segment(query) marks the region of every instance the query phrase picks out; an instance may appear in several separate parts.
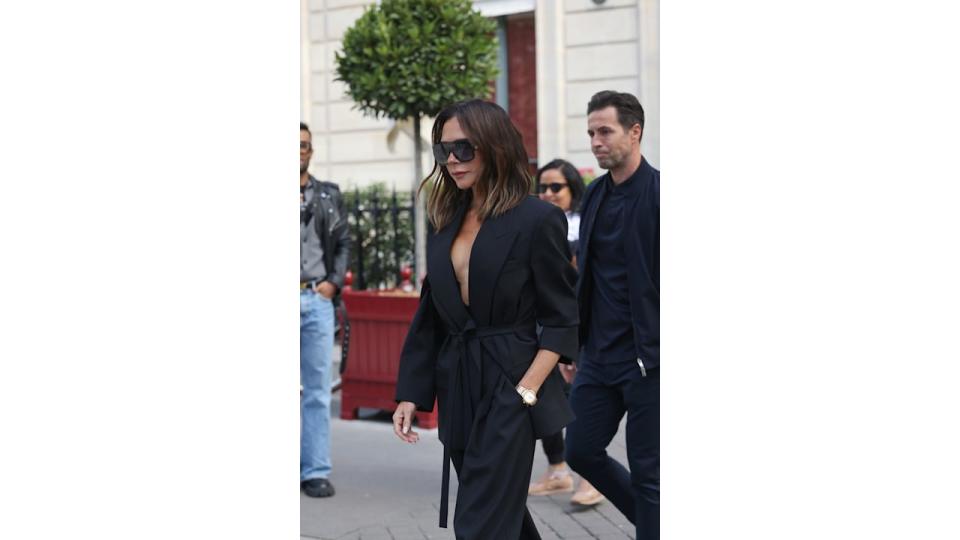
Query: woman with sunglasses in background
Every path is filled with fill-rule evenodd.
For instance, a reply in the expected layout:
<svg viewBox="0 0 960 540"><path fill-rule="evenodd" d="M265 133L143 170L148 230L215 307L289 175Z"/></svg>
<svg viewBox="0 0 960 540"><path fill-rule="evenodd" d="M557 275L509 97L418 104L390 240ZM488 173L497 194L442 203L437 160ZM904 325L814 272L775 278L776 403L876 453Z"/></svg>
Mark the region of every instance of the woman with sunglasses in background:
<svg viewBox="0 0 960 540"><path fill-rule="evenodd" d="M576 268L576 256L578 244L580 218L579 209L585 187L582 177L571 163L562 159L555 159L538 170L535 179L540 199L551 203L564 210L568 223L567 241L573 254L572 265ZM548 468L540 478L529 485L528 493L533 496L573 492L573 477L564 460L564 441L562 432L542 439L542 445L549 464ZM583 506L593 506L603 501L605 497L583 478L578 488L571 498L571 504ZM576 372L574 364L559 364L558 368L565 382L564 388L567 395Z"/></svg>
<svg viewBox="0 0 960 540"><path fill-rule="evenodd" d="M585 184L577 169L568 161L561 159L555 159L538 170L535 179L540 199L551 203L561 208L565 213L568 223L568 230L567 239L574 258L573 267L577 266L575 260L578 244L580 216L579 211L580 203L585 190Z"/></svg>
<svg viewBox="0 0 960 540"><path fill-rule="evenodd" d="M473 100L449 105L436 118L431 137L436 163L419 190L427 195L427 213L435 232L429 235L427 249L427 275L422 285L420 304L409 329L401 355L393 420L396 436L412 444L420 437L410 426L416 410L430 411L438 399L440 422L439 436L445 448L439 526L446 527L450 461L457 471L459 483L454 519L455 537L461 540L531 540L541 538L525 504L537 438L558 434L573 417L555 364L574 360L578 351L578 309L574 288L577 272L569 263L571 256L567 242L567 221L561 209L530 195L531 179L527 171L528 160L521 136L501 107L485 101Z"/></svg>

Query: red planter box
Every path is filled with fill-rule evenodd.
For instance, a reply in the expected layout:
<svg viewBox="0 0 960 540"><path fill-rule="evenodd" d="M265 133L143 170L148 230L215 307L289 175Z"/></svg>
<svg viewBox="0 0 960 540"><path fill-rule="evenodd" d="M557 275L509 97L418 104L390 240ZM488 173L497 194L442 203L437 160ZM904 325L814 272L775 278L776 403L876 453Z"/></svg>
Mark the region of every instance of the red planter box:
<svg viewBox="0 0 960 540"><path fill-rule="evenodd" d="M396 409L395 388L401 350L409 327L419 303L419 296L415 293L364 291L345 290L342 296L350 320L350 337L346 370L342 375L341 398L341 419L355 419L359 407L392 411ZM434 403L434 410L429 413L418 412L415 417L420 428L432 429L437 427L437 407Z"/></svg>

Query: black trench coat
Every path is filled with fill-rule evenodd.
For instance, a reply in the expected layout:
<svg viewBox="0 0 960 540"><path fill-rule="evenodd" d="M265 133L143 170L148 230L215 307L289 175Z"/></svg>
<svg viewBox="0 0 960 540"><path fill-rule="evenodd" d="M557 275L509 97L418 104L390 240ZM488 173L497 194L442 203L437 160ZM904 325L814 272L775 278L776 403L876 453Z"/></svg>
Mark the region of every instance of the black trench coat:
<svg viewBox="0 0 960 540"><path fill-rule="evenodd" d="M567 221L562 210L530 195L514 208L483 223L474 242L469 263L469 308L463 304L449 253L467 208L461 208L450 225L428 238L427 275L422 287L420 304L411 325L401 355L395 400L414 402L420 411L432 411L435 396L440 408L439 436L445 448L440 525L446 526L446 507L450 456L458 471L459 485L455 524L457 539L520 539L521 523L529 520L525 505L535 440L558 432L574 418L557 371L553 369L539 391L537 405L525 408L515 388L540 348L556 352L564 363L575 361L578 350L578 308L574 287L577 278L566 239ZM525 537L538 537L528 532L532 521L522 524Z"/></svg>

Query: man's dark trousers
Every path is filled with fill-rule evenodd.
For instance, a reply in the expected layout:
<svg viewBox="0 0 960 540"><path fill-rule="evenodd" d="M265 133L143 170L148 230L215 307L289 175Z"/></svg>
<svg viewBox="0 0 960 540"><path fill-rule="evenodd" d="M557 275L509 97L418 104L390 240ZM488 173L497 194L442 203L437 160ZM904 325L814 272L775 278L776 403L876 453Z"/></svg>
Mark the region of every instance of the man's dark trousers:
<svg viewBox="0 0 960 540"><path fill-rule="evenodd" d="M636 540L659 539L659 369L647 369L645 378L637 363L593 369L588 366L578 372L569 398L577 420L567 426L566 443L566 460L572 467L606 496L636 527ZM626 437L629 472L622 465L607 454L606 449L615 435L623 415L627 414Z"/></svg>

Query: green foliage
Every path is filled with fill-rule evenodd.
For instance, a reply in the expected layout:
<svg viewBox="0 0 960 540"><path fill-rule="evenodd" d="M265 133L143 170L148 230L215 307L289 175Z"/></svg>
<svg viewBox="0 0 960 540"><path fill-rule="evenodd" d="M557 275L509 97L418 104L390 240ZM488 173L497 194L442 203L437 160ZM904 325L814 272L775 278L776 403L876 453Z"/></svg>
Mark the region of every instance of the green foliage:
<svg viewBox="0 0 960 540"><path fill-rule="evenodd" d="M588 186L595 180L597 176L595 173L593 168L582 168L577 171L580 173L585 185Z"/></svg>
<svg viewBox="0 0 960 540"><path fill-rule="evenodd" d="M413 267L414 224L411 212L412 202L411 192L395 192L396 198L394 202L394 192L386 188L385 184L379 183L360 190L349 190L344 193L345 203L348 212L351 240L349 268L352 272L354 280L352 286L354 290L398 287L400 283L399 270L406 266ZM396 230L394 226L394 214L396 214ZM393 212L395 206L399 211Z"/></svg>
<svg viewBox="0 0 960 540"><path fill-rule="evenodd" d="M363 113L379 118L383 116L397 120L421 116L434 116L445 106L458 100L490 96L490 83L497 75L496 23L473 10L469 0L383 0L380 4L369 7L345 34L343 40L343 53L335 53L337 80L347 83L347 93Z"/></svg>

